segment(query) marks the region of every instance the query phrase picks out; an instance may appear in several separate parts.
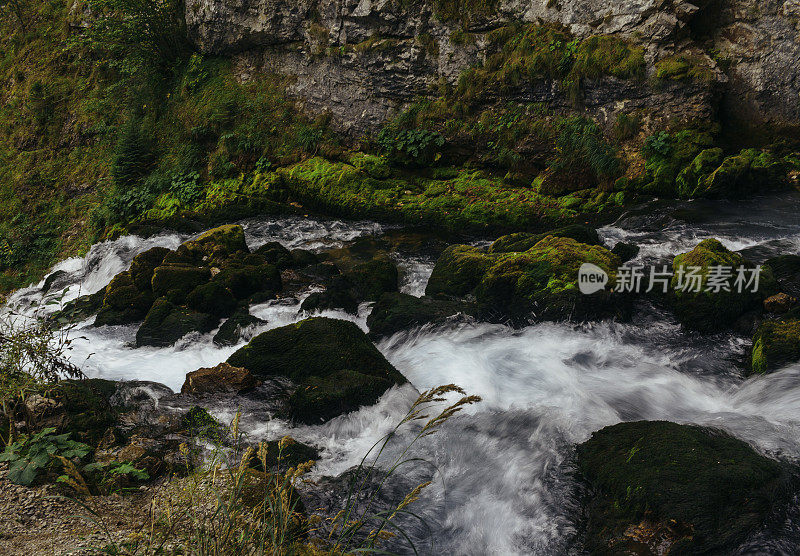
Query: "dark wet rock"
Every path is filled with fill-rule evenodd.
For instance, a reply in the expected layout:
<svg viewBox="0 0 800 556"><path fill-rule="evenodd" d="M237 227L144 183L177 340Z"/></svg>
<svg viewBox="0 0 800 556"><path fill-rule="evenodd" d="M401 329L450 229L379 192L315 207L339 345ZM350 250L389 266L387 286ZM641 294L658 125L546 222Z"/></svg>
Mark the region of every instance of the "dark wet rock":
<svg viewBox="0 0 800 556"><path fill-rule="evenodd" d="M215 419L209 414L207 410L199 406L192 406L181 418L181 426L190 437L214 440L220 440L224 432L224 427Z"/></svg>
<svg viewBox="0 0 800 556"><path fill-rule="evenodd" d="M759 310L762 306L763 300L777 292L775 281L769 268L763 267L760 277L758 291L754 292L749 288L742 287L741 294L735 284L738 268L754 269L755 265L744 259L741 255L731 252L715 239L702 240L692 251L676 256L673 262L674 276L671 283L673 305L679 321L686 327L707 332L721 330L733 326L740 317L751 310ZM706 291L711 267L722 267L731 269L732 275L725 282L729 291ZM687 275L692 267L698 267L697 274L701 276L700 291L679 291L680 272Z"/></svg>
<svg viewBox="0 0 800 556"><path fill-rule="evenodd" d="M147 346L165 347L172 345L178 340L190 332L210 332L216 325L219 320L207 314L197 312L174 304L165 298L159 298L153 305L136 334L136 347Z"/></svg>
<svg viewBox="0 0 800 556"><path fill-rule="evenodd" d="M358 301L376 301L383 293L398 291L398 268L386 250L386 243L372 238L362 238L343 248L331 250L324 254L325 260L333 262L348 279L352 285L351 290Z"/></svg>
<svg viewBox="0 0 800 556"><path fill-rule="evenodd" d="M503 236L499 238L488 247L487 251L490 253L505 253L526 251L548 236L570 238L580 243L588 245L602 245L596 230L592 227L578 224L574 224L543 233L535 234L521 232Z"/></svg>
<svg viewBox="0 0 800 556"><path fill-rule="evenodd" d="M225 362L214 367L208 368L202 368L188 373L181 389L181 394L192 394L196 395L211 394L229 391L240 393L250 391L257 387L259 382L248 369L234 367Z"/></svg>
<svg viewBox="0 0 800 556"><path fill-rule="evenodd" d="M332 278L324 291L311 293L301 304L301 310L309 312L340 309L351 314L357 314L359 305L353 290L353 285L347 277L339 275Z"/></svg>
<svg viewBox="0 0 800 556"><path fill-rule="evenodd" d="M129 270L115 276L106 288L102 305L95 320L95 326L128 324L142 320L149 310L153 303L153 295L150 291L139 291L134 284Z"/></svg>
<svg viewBox="0 0 800 556"><path fill-rule="evenodd" d="M171 251L162 247L155 247L135 256L131 264L130 271L133 282L136 288L141 291L152 291L152 282L153 274L156 268L161 265L164 259Z"/></svg>
<svg viewBox="0 0 800 556"><path fill-rule="evenodd" d="M763 321L757 329L753 338L753 346L751 354L750 371L754 374L765 374L777 370L782 367L800 360L800 319L800 315L795 315L795 318Z"/></svg>
<svg viewBox="0 0 800 556"><path fill-rule="evenodd" d="M622 264L623 264L631 260L637 256L640 250L639 246L634 244L622 242L617 242L614 246L611 251L613 253L617 256Z"/></svg>
<svg viewBox="0 0 800 556"><path fill-rule="evenodd" d="M319 262L318 256L309 250L299 249L294 249L290 251L294 268L300 268L316 264Z"/></svg>
<svg viewBox="0 0 800 556"><path fill-rule="evenodd" d="M87 379L85 380L68 380L59 382L47 396L52 399L60 405L64 412L63 420L59 432L71 432L74 438L94 446L109 427L113 426L118 420L118 410L109 402L117 389L118 382L99 379Z"/></svg>
<svg viewBox="0 0 800 556"><path fill-rule="evenodd" d="M56 285L60 283L64 283L68 276L67 272L63 270L58 270L48 275L45 279L43 285L41 289L42 293L47 293Z"/></svg>
<svg viewBox="0 0 800 556"><path fill-rule="evenodd" d="M358 327L353 322L317 317L268 331L257 336L246 346L234 353L228 360L231 365L248 369L258 378L280 376L288 378L298 385L289 402L293 419L307 423L317 423L356 409L361 406L373 404L391 386L405 383L406 379L389 363Z"/></svg>
<svg viewBox="0 0 800 556"><path fill-rule="evenodd" d="M267 263L271 264L280 270L283 270L295 266L295 262L290 251L279 242L268 242L257 249L254 253L263 257Z"/></svg>
<svg viewBox="0 0 800 556"><path fill-rule="evenodd" d="M214 344L221 346L230 346L235 345L241 341L246 330L266 323L267 322L250 314L247 309L239 309L229 318L222 324L213 339Z"/></svg>
<svg viewBox="0 0 800 556"><path fill-rule="evenodd" d="M466 317L475 316L479 310L477 304L449 299L439 299L426 296L419 298L411 295L400 293L386 293L378 301L367 319L367 323L371 337L383 337L390 336L397 332L418 326L429 324L441 324L459 315Z"/></svg>
<svg viewBox="0 0 800 556"><path fill-rule="evenodd" d="M577 447L578 469L590 487L591 496L586 505L587 520L586 549L594 554L725 554L771 519L777 519L797 485L795 470L788 465L760 455L746 443L718 430L661 421L639 421L613 425L594 433L590 439Z"/></svg>
<svg viewBox="0 0 800 556"><path fill-rule="evenodd" d="M768 259L764 265L769 267L777 280L780 291L784 292L796 298L800 299L800 255L784 255Z"/></svg>
<svg viewBox="0 0 800 556"><path fill-rule="evenodd" d="M267 263L262 257L260 260L251 258L228 261L214 277L213 281L221 284L229 290L236 299L243 300L261 292L278 292L283 288L280 273L276 267Z"/></svg>
<svg viewBox="0 0 800 556"><path fill-rule="evenodd" d="M223 285L219 282L210 282L199 286L186 296L186 304L188 308L198 312L208 314L217 318L223 318L232 315L237 308L238 304L236 299L230 291Z"/></svg>
<svg viewBox="0 0 800 556"><path fill-rule="evenodd" d="M167 295L176 296L176 294L182 294L186 295L199 286L208 282L211 278L211 272L208 267L200 266L194 266L179 264L168 264L157 267L154 271L152 279L152 288L153 294L157 297L161 297Z"/></svg>

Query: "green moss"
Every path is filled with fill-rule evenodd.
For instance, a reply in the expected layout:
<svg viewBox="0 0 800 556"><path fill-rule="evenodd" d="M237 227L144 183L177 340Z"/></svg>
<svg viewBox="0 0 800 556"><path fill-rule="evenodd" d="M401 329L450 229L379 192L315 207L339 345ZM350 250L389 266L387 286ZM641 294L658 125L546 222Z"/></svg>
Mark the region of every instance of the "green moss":
<svg viewBox="0 0 800 556"><path fill-rule="evenodd" d="M739 255L728 250L717 239L708 239L703 241L691 251L676 256L673 261L673 268L676 273L671 282L673 293L672 297L676 314L681 323L687 327L704 331L720 330L733 325L738 317L751 310L759 309L763 299L776 292L776 284L770 270L766 267L762 269L757 293L744 289L740 294L735 283L738 268L754 269L754 265ZM733 275L725 282L730 291L722 290L718 292L705 291L711 267L723 267L731 269ZM687 275L692 267L697 267L697 274L700 278L700 291L678 291L680 271Z"/></svg>
<svg viewBox="0 0 800 556"><path fill-rule="evenodd" d="M765 374L778 369L783 366L800 360L800 320L794 319L777 321L764 321L758 328L753 339L753 347L751 359L751 372L755 374Z"/></svg>
<svg viewBox="0 0 800 556"><path fill-rule="evenodd" d="M189 293L186 299L186 304L188 308L198 312L208 314L214 317L221 318L231 316L239 304L236 299L230 291L223 285L219 282L210 282L199 286Z"/></svg>
<svg viewBox="0 0 800 556"><path fill-rule="evenodd" d="M292 417L305 423L315 423L375 402L384 391L393 385L405 383L405 378L390 364L357 326L351 322L325 318L310 318L297 323L271 330L256 337L246 346L234 353L227 361L232 365L246 368L259 377L284 376L298 384L298 389L290 400Z"/></svg>
<svg viewBox="0 0 800 556"><path fill-rule="evenodd" d="M660 196L673 197L677 196L676 180L681 171L688 165L704 150L714 147L714 137L708 132L691 129L688 129L673 133L661 132L648 138L642 150L645 161L646 179L635 187L646 193Z"/></svg>
<svg viewBox="0 0 800 556"><path fill-rule="evenodd" d="M171 250L161 247L155 247L138 255L134 258L131 264L130 271L131 277L135 287L141 291L152 291L152 279L155 269L160 266L164 259Z"/></svg>
<svg viewBox="0 0 800 556"><path fill-rule="evenodd" d="M487 255L480 248L464 245L451 245L445 249L437 261L426 287L426 295L433 296L440 294L456 296L463 296L472 292L479 283L485 273L492 265L496 257Z"/></svg>
<svg viewBox="0 0 800 556"><path fill-rule="evenodd" d="M723 553L736 547L745 537L759 528L772 513L786 504L795 480L789 467L759 454L747 444L721 431L660 421L640 421L612 425L592 434L592 438L577 447L578 468L595 493L588 506L587 549L593 553L626 553L641 544L632 528L646 522L652 528L663 527L667 534L659 539L659 548L674 554Z"/></svg>
<svg viewBox="0 0 800 556"><path fill-rule="evenodd" d="M181 247L187 250L198 258L198 262L207 261L211 264L226 259L236 253L249 251L245 241L244 231L240 225L223 225L205 232L195 239L185 242Z"/></svg>
<svg viewBox="0 0 800 556"><path fill-rule="evenodd" d="M248 264L248 260L236 261L230 261L223 265L218 274L214 276L213 281L222 285L230 291L236 299L243 300L261 292L277 292L281 290L282 286L280 273L275 266L264 263L262 257L262 264Z"/></svg>
<svg viewBox="0 0 800 556"><path fill-rule="evenodd" d="M211 273L208 267L202 266L192 266L185 264L171 264L167 263L157 267L154 271L152 279L152 290L155 296L159 297L179 292L185 295L201 285L208 282L211 278ZM169 260L168 256L165 261Z"/></svg>
<svg viewBox="0 0 800 556"><path fill-rule="evenodd" d="M118 419L117 410L111 406L110 399L117 390L117 382L99 379L88 379L86 380L67 380L58 383L48 395L63 404L67 417L63 432L71 432L74 438L95 447L108 428L115 425Z"/></svg>
<svg viewBox="0 0 800 556"><path fill-rule="evenodd" d="M500 254L483 276L475 290L476 300L489 307L496 308L510 315L524 316L530 313L541 319L561 319L573 317L579 319L605 314L614 314L610 291L601 291L589 296L581 294L578 289L578 268L585 263L591 263L603 269L609 275L609 284L614 284L619 261L615 255L603 247L582 244L570 238L547 236L531 248L523 252Z"/></svg>
<svg viewBox="0 0 800 556"><path fill-rule="evenodd" d="M539 234L533 234L520 232L500 237L488 247L488 252L493 253L501 253L526 251L548 236L570 238L587 245L601 245L601 242L595 229L586 225L574 224Z"/></svg>
<svg viewBox="0 0 800 556"><path fill-rule="evenodd" d="M678 176L676 180L676 185L678 197L687 199L702 196L702 184L706 177L722 164L723 156L723 151L719 148L702 150L697 156Z"/></svg>
<svg viewBox="0 0 800 556"><path fill-rule="evenodd" d="M702 83L710 83L715 80L715 74L708 60L704 57L699 55L685 54L679 54L662 59L656 63L656 78L664 80L677 80L690 79Z"/></svg>

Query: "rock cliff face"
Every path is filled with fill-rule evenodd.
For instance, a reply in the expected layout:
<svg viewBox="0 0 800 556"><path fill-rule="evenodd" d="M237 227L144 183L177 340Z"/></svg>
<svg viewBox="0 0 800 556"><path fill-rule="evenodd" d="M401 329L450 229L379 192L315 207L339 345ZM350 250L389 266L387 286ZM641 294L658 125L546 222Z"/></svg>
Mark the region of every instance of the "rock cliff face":
<svg viewBox="0 0 800 556"><path fill-rule="evenodd" d="M487 32L507 25L523 23L562 25L577 37L613 34L645 47L649 78L656 74L656 62L675 53L691 53L710 67L714 78L702 83L690 80L653 86L652 79L633 82L606 77L584 83L582 108L603 123L621 111L647 109L655 121L707 119L714 115L719 92L725 92L726 105L731 112L755 121L793 125L800 121L800 79L795 65L800 53L800 0L697 0L695 4L676 0L500 0L301 0L289 3L282 0L186 0L186 18L189 34L203 53L234 55L243 80L256 72L276 72L293 77L289 92L302 100L310 112L329 112L336 126L359 135L373 130L413 98L430 94L442 83L455 83L464 69L485 61L490 49ZM553 81L542 79L504 100L546 102L551 109L570 108L570 102ZM730 79L719 68L727 69Z"/></svg>

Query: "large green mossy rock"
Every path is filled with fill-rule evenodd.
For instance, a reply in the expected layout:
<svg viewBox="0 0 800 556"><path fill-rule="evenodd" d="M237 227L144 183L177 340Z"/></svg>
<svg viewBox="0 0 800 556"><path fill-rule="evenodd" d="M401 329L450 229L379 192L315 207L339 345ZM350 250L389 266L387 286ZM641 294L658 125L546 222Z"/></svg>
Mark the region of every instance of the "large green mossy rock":
<svg viewBox="0 0 800 556"><path fill-rule="evenodd" d="M488 247L487 251L491 253L498 253L519 252L528 250L540 241L549 235L555 237L564 237L573 239L580 243L591 245L600 245L602 244L596 230L592 227L578 224L574 224L560 228L544 233L538 234L534 234L522 232L506 235L499 238Z"/></svg>
<svg viewBox="0 0 800 556"><path fill-rule="evenodd" d="M165 347L172 345L178 340L187 334L195 331L203 333L212 331L219 320L207 314L197 312L174 304L165 298L159 298L153 305L136 334L136 347L147 346Z"/></svg>
<svg viewBox="0 0 800 556"><path fill-rule="evenodd" d="M707 198L734 197L777 190L786 186L786 167L783 160L769 152L752 149L745 149L738 154L722 159L721 149L709 149L701 152L689 166L681 172L676 181L679 196L686 198L703 197Z"/></svg>
<svg viewBox="0 0 800 556"><path fill-rule="evenodd" d="M224 225L205 232L196 238L181 245L178 251L183 251L191 255L195 264L204 263L213 265L232 256L237 253L249 252L245 239L243 228L239 225Z"/></svg>
<svg viewBox="0 0 800 556"><path fill-rule="evenodd" d="M426 290L427 295L443 294L454 297L463 297L472 293L486 315L493 312L499 316L525 320L535 319L550 320L600 318L624 313L623 300L611 293L620 261L616 255L600 245L586 245L568 237L556 237L548 235L527 250L519 252L498 252L488 253L478 248L460 245L448 247L436 263ZM605 289L590 295L581 294L578 287L578 271L583 263L594 264L608 274L609 284Z"/></svg>
<svg viewBox="0 0 800 556"><path fill-rule="evenodd" d="M777 370L786 365L800 361L800 320L795 317L783 320L762 322L754 335L750 369L753 374L764 374Z"/></svg>
<svg viewBox="0 0 800 556"><path fill-rule="evenodd" d="M136 256L131 263L130 272L134 285L141 291L152 291L152 279L155 269L162 264L165 257L171 252L169 249L161 247L154 247Z"/></svg>
<svg viewBox="0 0 800 556"><path fill-rule="evenodd" d="M290 400L291 416L296 420L307 423L317 423L356 409L361 406L374 404L383 392L395 384L405 383L406 379L389 363L359 328L353 322L317 317L262 333L251 340L249 344L235 352L228 360L229 364L247 369L260 378L280 376L290 379L299 386Z"/></svg>
<svg viewBox="0 0 800 556"><path fill-rule="evenodd" d="M450 318L460 314L472 317L478 313L478 304L448 299L439 299L426 296L419 298L411 295L400 293L387 293L382 296L374 306L367 320L367 325L372 337L386 337L407 329L428 324L436 325L444 323Z"/></svg>
<svg viewBox="0 0 800 556"><path fill-rule="evenodd" d="M225 286L218 282L210 282L199 286L190 292L186 298L186 306L191 309L200 313L208 314L219 319L232 315L238 306L238 302L232 293Z"/></svg>
<svg viewBox="0 0 800 556"><path fill-rule="evenodd" d="M95 320L95 326L114 325L121 325L141 321L147 313L152 305L154 298L150 290L142 291L135 287L130 271L124 271L113 278L106 288L102 305Z"/></svg>
<svg viewBox="0 0 800 556"><path fill-rule="evenodd" d="M586 548L591 554L722 554L736 546L784 507L796 484L794 468L760 455L747 444L721 431L694 426L661 421L640 421L613 425L594 433L590 439L577 447L578 469L589 485L592 496L586 506L588 518Z"/></svg>
<svg viewBox="0 0 800 556"><path fill-rule="evenodd" d="M673 261L674 275L671 282L673 304L676 315L681 323L688 328L709 332L720 330L733 326L737 319L749 311L760 310L763 300L776 292L776 284L769 267L763 267L760 275L758 291L752 293L751 288L743 288L741 294L736 284L737 270L740 266L749 269L756 267L740 255L730 251L715 239L707 239L698 244L692 251L676 256ZM706 291L712 266L732 269L732 275L726 282L729 291ZM700 291L680 291L680 273L683 272L684 282L689 283L686 277L693 267L697 268L696 274L700 276Z"/></svg>
<svg viewBox="0 0 800 556"><path fill-rule="evenodd" d="M350 282L353 295L358 301L375 301L384 293L398 291L398 268L386 250L385 242L379 241L372 238L362 238L343 248L331 250L323 255L326 260L334 263L341 272Z"/></svg>
<svg viewBox="0 0 800 556"><path fill-rule="evenodd" d="M273 265L251 259L244 261L233 261L226 263L214 277L213 281L220 284L229 290L236 299L244 300L258 293L277 292L282 289L282 282L279 270Z"/></svg>
<svg viewBox="0 0 800 556"><path fill-rule="evenodd" d="M698 154L692 162L680 173L676 179L677 192L679 197L687 199L702 196L705 192L705 186L704 181L713 171L719 167L724 158L722 149L718 148L713 148L704 150Z"/></svg>
<svg viewBox="0 0 800 556"><path fill-rule="evenodd" d="M152 289L153 293L156 297L160 297L168 295L172 297L186 295L199 286L208 282L211 278L211 273L209 268L204 266L195 266L180 264L166 264L158 267L154 270L152 281Z"/></svg>
<svg viewBox="0 0 800 556"><path fill-rule="evenodd" d="M460 297L472 293L479 283L485 273L492 265L497 257L493 255L489 255L479 248L466 245L451 245L444 250L437 261L427 284L425 293L429 296L441 294Z"/></svg>
<svg viewBox="0 0 800 556"><path fill-rule="evenodd" d="M280 270L294 267L296 264L291 252L279 242L269 242L256 249L255 254L262 256L266 262L273 265Z"/></svg>

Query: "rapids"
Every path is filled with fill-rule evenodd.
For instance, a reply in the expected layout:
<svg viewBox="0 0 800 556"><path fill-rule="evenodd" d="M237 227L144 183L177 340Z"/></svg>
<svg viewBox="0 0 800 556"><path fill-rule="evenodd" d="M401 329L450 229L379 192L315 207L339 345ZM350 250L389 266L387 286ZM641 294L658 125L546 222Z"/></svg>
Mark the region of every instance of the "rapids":
<svg viewBox="0 0 800 556"><path fill-rule="evenodd" d="M262 412L245 410L243 424L254 439L273 439L289 432L297 439L321 447L322 455L314 476L334 476L357 464L364 453L404 415L419 390L451 382L484 399L416 445L413 455L430 461L435 479L418 505L429 526L410 530L422 554L580 554L576 540L581 527L578 500L580 492L573 472L573 447L602 427L625 420L659 419L713 426L727 430L767 454L800 461L800 365L793 365L769 375L744 380L740 372L748 340L731 332L705 336L683 332L672 316L642 301L631 323L604 322L585 325L542 323L519 330L491 324L457 324L444 328L424 328L400 333L377 344L380 350L414 385L389 390L377 404L318 426L293 427ZM800 252L800 195L791 194L744 203L699 201L678 204L658 202L630 211L599 232L610 247L618 241L638 243L642 248L637 260L649 265L691 248L704 238L714 237L758 263L775 254ZM93 377L156 381L178 390L187 372L225 360L238 346L220 349L211 342L212 334L187 336L171 348L132 348L135 327L92 328L89 321L76 327L71 359ZM52 270L60 272L49 295L63 291L63 301L99 290L138 253L157 245L175 248L189 236L167 233L146 239L130 236L95 245L85 257L65 260ZM267 218L242 221L251 248L273 240L292 248L318 249L386 229L376 223L287 218ZM778 535L753 537L738 553L792 554L800 543L800 512L796 507ZM435 261L419 257L398 260L404 292L421 296ZM251 313L269 322L254 333L300 320L299 304L279 300L251 307ZM41 304L43 282L14 293L8 304L25 313ZM329 311L324 315L350 319L365 329L370 307L364 303L357 317ZM233 417L237 407L210 408L222 421ZM403 438L389 450L400 450Z"/></svg>

